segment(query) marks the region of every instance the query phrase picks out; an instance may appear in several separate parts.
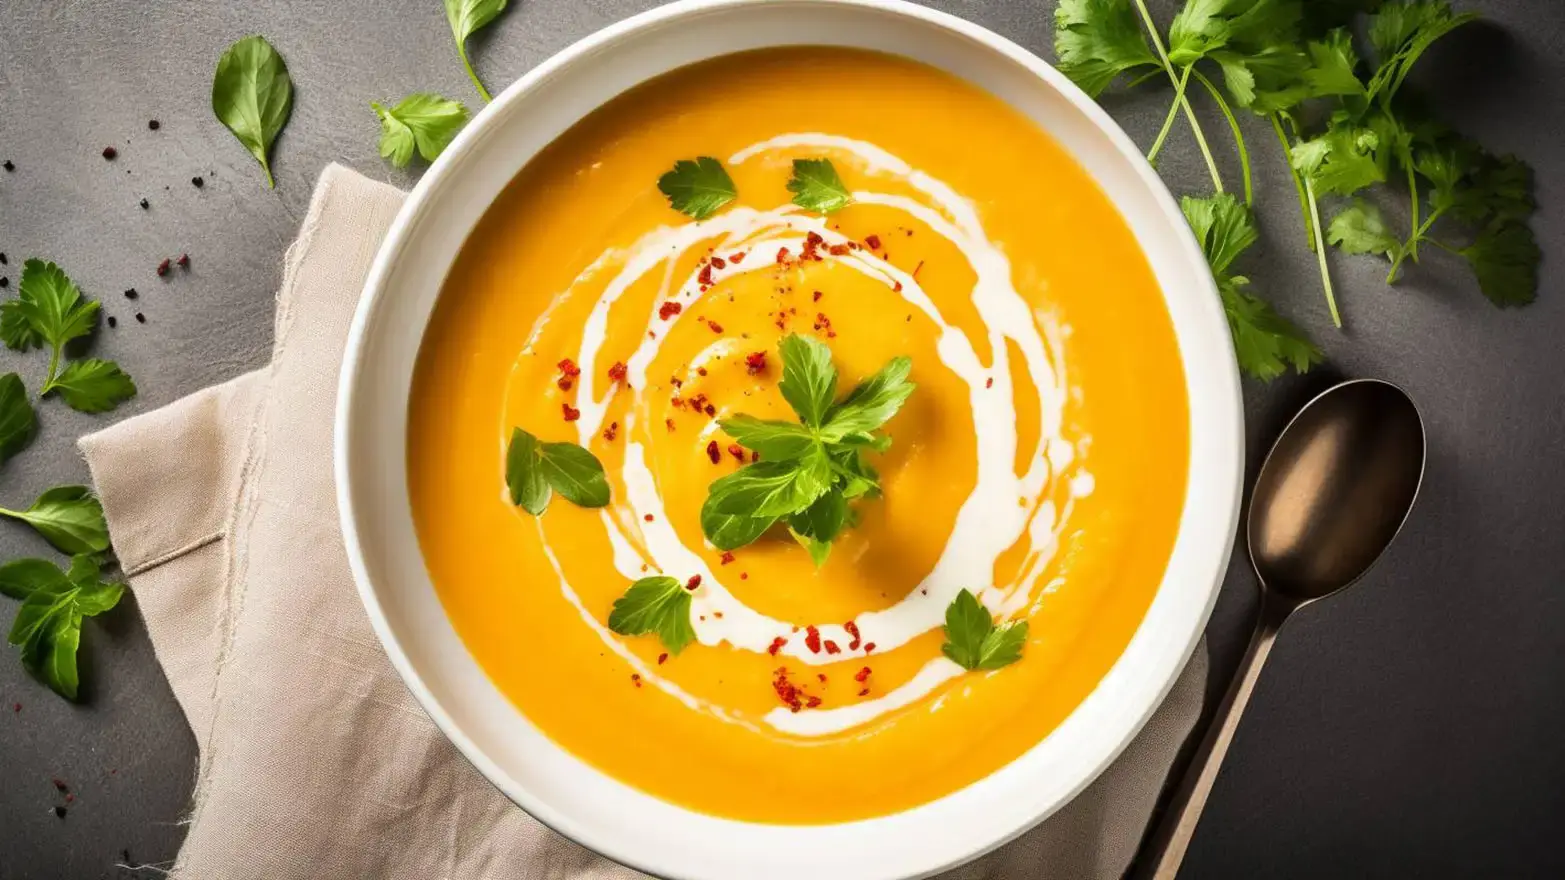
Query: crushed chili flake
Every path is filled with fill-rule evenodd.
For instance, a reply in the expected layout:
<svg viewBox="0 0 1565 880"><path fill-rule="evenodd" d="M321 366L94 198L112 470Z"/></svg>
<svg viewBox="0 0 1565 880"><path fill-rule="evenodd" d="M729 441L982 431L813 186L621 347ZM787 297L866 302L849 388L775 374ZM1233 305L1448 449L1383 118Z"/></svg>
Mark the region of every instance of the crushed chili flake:
<svg viewBox="0 0 1565 880"><path fill-rule="evenodd" d="M712 276L713 266L711 263L707 263L702 268L698 276L698 282L702 289L706 289L714 284L714 280Z"/></svg>
<svg viewBox="0 0 1565 880"><path fill-rule="evenodd" d="M806 629L806 647L813 653L818 653L821 649L821 638L818 629L813 625L809 625Z"/></svg>
<svg viewBox="0 0 1565 880"><path fill-rule="evenodd" d="M557 367L562 375L572 377L580 375L580 369L573 360L567 357L558 362Z"/></svg>
<svg viewBox="0 0 1565 880"><path fill-rule="evenodd" d="M728 257L728 261L735 264L741 263L746 256L746 252L734 252Z"/></svg>
<svg viewBox="0 0 1565 880"><path fill-rule="evenodd" d="M676 430L674 420L671 418L666 418L665 421L666 430L669 432L673 432Z"/></svg>
<svg viewBox="0 0 1565 880"><path fill-rule="evenodd" d="M865 666L858 671L854 676L854 680L862 684L868 679L872 672L871 667Z"/></svg>
<svg viewBox="0 0 1565 880"><path fill-rule="evenodd" d="M760 460L760 454L758 450L751 450L750 460L752 463Z"/></svg>
<svg viewBox="0 0 1565 880"><path fill-rule="evenodd" d="M570 404L562 402L562 409L563 417L566 422L573 422L579 419L580 415L580 410L572 407Z"/></svg>
<svg viewBox="0 0 1565 880"><path fill-rule="evenodd" d="M878 235L874 234L869 234L864 241L865 246L873 250L879 250L881 247L881 241Z"/></svg>
<svg viewBox="0 0 1565 880"><path fill-rule="evenodd" d="M828 338L834 338L836 334L832 327L831 320L823 313L817 313L813 327L817 331L825 330Z"/></svg>
<svg viewBox="0 0 1565 880"><path fill-rule="evenodd" d="M833 655L840 653L840 648L836 642L832 640L825 640L823 643L827 653Z"/></svg>
<svg viewBox="0 0 1565 880"><path fill-rule="evenodd" d="M757 375L764 371L766 367L766 352L762 351L757 351L746 355L745 360L746 370L752 375Z"/></svg>
<svg viewBox="0 0 1565 880"><path fill-rule="evenodd" d="M617 361L608 368L607 375L610 381L618 382L622 382L627 378L628 368L623 362Z"/></svg>
<svg viewBox="0 0 1565 880"><path fill-rule="evenodd" d="M741 572L740 579L744 580L748 579L748 573L746 572Z"/></svg>
<svg viewBox="0 0 1565 880"><path fill-rule="evenodd" d="M697 367L696 371L698 375L704 377L708 375L708 370L704 367Z"/></svg>
<svg viewBox="0 0 1565 880"><path fill-rule="evenodd" d="M826 683L829 679L825 673L817 673L818 680L822 683Z"/></svg>
<svg viewBox="0 0 1565 880"><path fill-rule="evenodd" d="M178 266L183 269L188 269L190 265L190 258L188 254L182 254L176 261Z"/></svg>
<svg viewBox="0 0 1565 880"><path fill-rule="evenodd" d="M767 653L775 657L786 643L786 639L782 637L776 637L768 647Z"/></svg>
<svg viewBox="0 0 1565 880"><path fill-rule="evenodd" d="M632 673L630 677L631 681L635 687L639 688L642 687L641 679L640 675L636 673Z"/></svg>
<svg viewBox="0 0 1565 880"><path fill-rule="evenodd" d="M663 665L667 660L669 655L665 652L660 654L657 659L658 665Z"/></svg>
<svg viewBox="0 0 1565 880"><path fill-rule="evenodd" d="M720 564L725 565L732 563L735 559L734 554L730 551L724 551L720 558Z"/></svg>
<svg viewBox="0 0 1565 880"><path fill-rule="evenodd" d="M875 643L869 642L865 644L863 649L866 655L874 651L876 647Z"/></svg>
<svg viewBox="0 0 1565 880"><path fill-rule="evenodd" d="M682 310L682 305L676 301L666 301L659 306L659 317L663 320L667 321L672 317L679 314Z"/></svg>
<svg viewBox="0 0 1565 880"><path fill-rule="evenodd" d="M780 264L786 263L789 258L790 252L787 247L780 247L776 256L776 262ZM6 170L10 170L9 166Z"/></svg>
<svg viewBox="0 0 1565 880"><path fill-rule="evenodd" d="M810 696L806 698L805 705L806 708L815 708L822 704L822 700L819 696Z"/></svg>
<svg viewBox="0 0 1565 880"><path fill-rule="evenodd" d="M706 453L711 462L715 465L721 463L721 452L717 440L711 440L706 447Z"/></svg>
<svg viewBox="0 0 1565 880"><path fill-rule="evenodd" d="M51 778L51 782L58 792L65 793L69 791L68 785L62 780L58 778Z"/></svg>
<svg viewBox="0 0 1565 880"><path fill-rule="evenodd" d="M713 256L710 261L712 266L719 270L726 268L727 263L721 256Z"/></svg>
<svg viewBox="0 0 1565 880"><path fill-rule="evenodd" d="M715 321L708 319L705 322L712 332L720 334L723 332L723 327Z"/></svg>
<svg viewBox="0 0 1565 880"><path fill-rule="evenodd" d="M858 692L858 696L861 697L867 696L870 692L868 687L862 689Z"/></svg>
<svg viewBox="0 0 1565 880"><path fill-rule="evenodd" d="M828 252L834 256L842 256L847 254L853 249L847 244L835 244L828 247Z"/></svg>
<svg viewBox="0 0 1565 880"><path fill-rule="evenodd" d="M812 294L812 301L817 302L823 297L823 292L819 290L815 290Z"/></svg>
<svg viewBox="0 0 1565 880"><path fill-rule="evenodd" d="M156 268L156 274L159 276L166 276L170 270L171 262L169 259L165 258L160 262Z"/></svg>
<svg viewBox="0 0 1565 880"><path fill-rule="evenodd" d="M700 587L702 580L701 574L695 574L688 579L685 585L686 591L694 591Z"/></svg>
<svg viewBox="0 0 1565 880"><path fill-rule="evenodd" d="M612 443L617 437L618 425L617 421L613 421L609 425L602 433L604 440Z"/></svg>
<svg viewBox="0 0 1565 880"><path fill-rule="evenodd" d="M647 522L652 522L654 518L652 514L644 514L643 520Z"/></svg>
<svg viewBox="0 0 1565 880"><path fill-rule="evenodd" d="M848 645L848 650L856 650L860 647L861 641L861 634L856 622L850 620L844 624L844 629L848 632L852 639Z"/></svg>
<svg viewBox="0 0 1565 880"><path fill-rule="evenodd" d="M671 376L669 381L673 387L677 389L682 387L683 381L676 376Z"/></svg>
<svg viewBox="0 0 1565 880"><path fill-rule="evenodd" d="M900 281L895 281L893 287L893 291L899 293L903 290L903 286Z"/></svg>
<svg viewBox="0 0 1565 880"><path fill-rule="evenodd" d="M794 712L798 712L802 708L803 702L800 689L788 680L788 673L786 667L782 667L776 670L774 679L772 683L775 691L783 704L788 706Z"/></svg>
<svg viewBox="0 0 1565 880"><path fill-rule="evenodd" d="M741 463L745 462L746 455L745 450L736 444L730 444L727 448L728 453L733 456Z"/></svg>
<svg viewBox="0 0 1565 880"><path fill-rule="evenodd" d="M985 388L992 388L994 383L994 378L990 377L986 379Z"/></svg>

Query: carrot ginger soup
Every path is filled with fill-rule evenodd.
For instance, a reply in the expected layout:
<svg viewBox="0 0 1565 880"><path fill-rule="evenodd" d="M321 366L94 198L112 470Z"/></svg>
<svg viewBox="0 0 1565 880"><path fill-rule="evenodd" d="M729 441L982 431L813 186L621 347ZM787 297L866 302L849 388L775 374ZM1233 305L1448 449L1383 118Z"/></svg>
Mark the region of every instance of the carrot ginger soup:
<svg viewBox="0 0 1565 880"><path fill-rule="evenodd" d="M451 270L421 350L411 407L408 469L418 539L438 596L469 650L521 713L563 747L616 779L692 810L763 823L825 823L883 815L939 798L988 775L1042 740L1088 695L1124 649L1152 600L1173 546L1187 478L1188 411L1175 337L1152 272L1124 220L1086 174L1045 132L992 96L933 68L871 52L797 48L731 56L677 71L627 93L580 122L533 160L486 213Z"/></svg>

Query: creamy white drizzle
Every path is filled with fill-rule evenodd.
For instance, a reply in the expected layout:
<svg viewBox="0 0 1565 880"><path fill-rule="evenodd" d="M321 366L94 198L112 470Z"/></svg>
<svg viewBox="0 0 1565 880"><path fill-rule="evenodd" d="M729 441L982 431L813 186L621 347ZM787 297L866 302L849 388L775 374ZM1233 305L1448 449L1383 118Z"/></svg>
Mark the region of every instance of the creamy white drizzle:
<svg viewBox="0 0 1565 880"><path fill-rule="evenodd" d="M960 507L949 539L933 569L903 600L885 610L861 614L855 621L863 642L887 652L942 624L946 606L964 586L974 590L992 610L1011 615L1027 605L1033 582L1053 554L1072 506L1070 497L1059 512L1047 495L1052 480L1067 479L1075 496L1091 492L1091 476L1080 468L1078 451L1061 433L1067 393L1063 360L1063 331L1049 315L1034 310L1013 286L1009 259L986 236L973 205L942 182L869 143L825 134L788 134L747 147L729 158L731 164L803 146L850 159L869 175L891 175L907 182L929 201L870 191L854 192L855 201L899 209L958 247L978 277L970 297L985 327L991 362L984 365L966 335L946 321L913 276L862 249L831 258L894 289L939 328L936 346L941 362L968 386L977 444L977 477L973 491ZM665 510L637 428L647 411L647 373L669 331L704 293L695 270L674 287L675 262L692 247L715 240L717 248L769 255L784 247L800 253L807 233L818 233L828 245L848 242L820 218L787 206L767 211L736 207L703 221L652 230L623 252L605 252L577 280L618 263L619 268L584 323L580 352L578 437L587 445L601 429L613 387L599 398L595 363L606 338L610 311L631 286L662 264L664 276L646 323L650 330L627 360L627 384L637 396L622 425L626 443L622 476L629 515L601 512L617 568L628 580L642 577L647 567L683 578L700 574L703 587L693 595L693 623L700 643L760 652L783 637L782 655L808 665L836 662L864 652L811 653L798 627L756 612L735 598L696 552L681 542ZM778 707L762 719L780 732L808 738L839 733L916 702L962 671L947 659L935 657L911 679L883 695L845 705L795 712ZM749 722L683 690L640 661L584 608L551 550L547 556L560 577L562 591L596 633L648 681L691 707L749 727ZM1037 393L1043 439L1019 475L1015 469L1017 436L1008 342L1019 352ZM1020 578L1002 587L990 584L997 558L1025 534L1032 544ZM771 259L757 259L710 269L712 285L734 275L773 268ZM841 622L816 622L821 637L845 646L853 640ZM698 363L732 352L733 343L719 341L700 353ZM685 307L681 315L659 321L657 306L671 299Z"/></svg>

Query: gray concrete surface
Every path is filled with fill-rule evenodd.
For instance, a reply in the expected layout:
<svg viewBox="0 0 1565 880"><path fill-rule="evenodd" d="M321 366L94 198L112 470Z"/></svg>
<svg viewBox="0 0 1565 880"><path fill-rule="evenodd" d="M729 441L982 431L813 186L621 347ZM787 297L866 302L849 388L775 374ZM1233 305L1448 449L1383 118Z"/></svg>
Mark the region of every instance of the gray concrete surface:
<svg viewBox="0 0 1565 880"><path fill-rule="evenodd" d="M1496 150L1516 152L1537 166L1542 210L1534 223L1547 256L1539 303L1506 313L1489 307L1460 268L1432 259L1389 290L1374 259L1335 260L1348 332L1329 330L1310 254L1300 246L1292 191L1265 129L1250 124L1264 241L1244 267L1262 292L1314 332L1340 375L1386 377L1409 388L1427 415L1431 456L1423 499L1402 537L1364 585L1298 616L1275 652L1197 836L1183 877L1539 877L1565 874L1559 827L1565 811L1565 509L1564 300L1551 272L1564 254L1565 7L1556 0L1492 0L1480 6L1489 20L1442 43L1414 77L1441 116ZM0 0L0 155L17 169L0 175L0 240L13 290L23 257L55 259L120 323L99 333L94 351L119 360L138 380L142 395L110 416L89 417L46 403L39 440L0 472L0 504L17 504L50 484L86 479L72 443L77 436L264 363L280 262L322 166L333 159L406 187L415 177L388 169L376 155L377 123L367 103L431 88L473 103L437 0L200 0ZM0 659L0 870L2 880L157 876L116 862L168 864L178 848L195 765L194 741L159 670L132 600L85 628L83 704L70 706L31 681L8 653ZM276 191L265 190L257 167L207 109L214 60L234 38L263 32L284 53L297 86L295 112L275 151ZM653 0L524 0L472 45L478 67L495 90L575 39L652 4ZM1053 0L941 0L937 6L988 26L1049 58ZM1209 631L1219 674L1231 668L1241 650L1255 600L1253 575L1236 559ZM1326 372L1245 389L1253 458L1295 407L1332 375ZM1149 143L1166 107L1167 90L1152 89L1107 104L1140 144ZM1186 129L1178 129L1162 166L1175 192L1202 191L1206 179ZM24 528L0 524L0 559L48 550ZM42 362L0 351L0 371L18 370L36 388ZM192 270L158 280L157 261L188 251ZM51 777L67 780L78 798L62 821ZM1208 129L1231 157L1220 124Z"/></svg>

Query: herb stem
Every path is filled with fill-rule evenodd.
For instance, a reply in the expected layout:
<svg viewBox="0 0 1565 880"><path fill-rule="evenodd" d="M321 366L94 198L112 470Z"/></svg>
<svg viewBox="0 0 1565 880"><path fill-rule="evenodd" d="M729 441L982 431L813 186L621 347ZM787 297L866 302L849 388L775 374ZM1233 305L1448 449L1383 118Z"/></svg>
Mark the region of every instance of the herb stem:
<svg viewBox="0 0 1565 880"><path fill-rule="evenodd" d="M61 346L52 346L50 361L45 380L39 391L39 397L41 398L49 392L54 386L58 368L61 351Z"/></svg>
<svg viewBox="0 0 1565 880"><path fill-rule="evenodd" d="M1418 261L1418 243L1420 235L1420 200L1415 171L1411 161L1404 161L1410 195L1410 226L1414 231L1409 244L1410 254L1415 263ZM1404 156L1404 160L1409 160L1411 156Z"/></svg>
<svg viewBox="0 0 1565 880"><path fill-rule="evenodd" d="M1274 112L1268 116L1282 147L1289 172L1296 190L1306 239L1310 250L1315 250L1314 226L1312 222L1308 199L1302 177L1294 166L1290 142L1282 126L1280 114Z"/></svg>
<svg viewBox="0 0 1565 880"><path fill-rule="evenodd" d="M1445 208L1437 208L1431 212L1413 232L1408 241L1404 245L1402 250L1394 260L1387 277L1387 284L1394 283L1401 265L1411 253L1415 263L1418 262L1416 247L1417 242L1428 240L1438 245L1439 243L1426 238L1426 234L1435 222L1444 212ZM1452 250L1448 246L1445 250Z"/></svg>
<svg viewBox="0 0 1565 880"><path fill-rule="evenodd" d="M1311 181L1305 180L1305 188L1311 214L1319 267L1326 299L1334 326L1340 330L1342 323L1334 295L1320 219L1317 201Z"/></svg>
<svg viewBox="0 0 1565 880"><path fill-rule="evenodd" d="M1144 0L1134 0L1149 34L1150 40L1157 52L1165 72L1171 82L1180 93L1175 102L1183 108L1213 180L1214 189L1218 193L1224 192L1222 181L1213 155L1188 97L1180 88L1180 77L1176 74L1156 25Z"/></svg>
<svg viewBox="0 0 1565 880"><path fill-rule="evenodd" d="M458 47L459 56L466 72L482 99L487 103L492 101L492 97L479 78L471 65L464 41L458 40Z"/></svg>
<svg viewBox="0 0 1565 880"><path fill-rule="evenodd" d="M1234 138L1241 164L1245 202L1247 206L1253 205L1253 197L1251 165L1247 148L1238 121L1230 106L1215 85L1199 71L1194 71L1195 77L1208 91L1227 120ZM1194 70L1194 64L1186 68L1187 74Z"/></svg>
<svg viewBox="0 0 1565 880"><path fill-rule="evenodd" d="M1148 161L1154 163L1170 132L1177 116L1186 92L1188 81L1194 69L1193 65L1188 65L1177 82L1175 95L1161 128L1147 154Z"/></svg>

